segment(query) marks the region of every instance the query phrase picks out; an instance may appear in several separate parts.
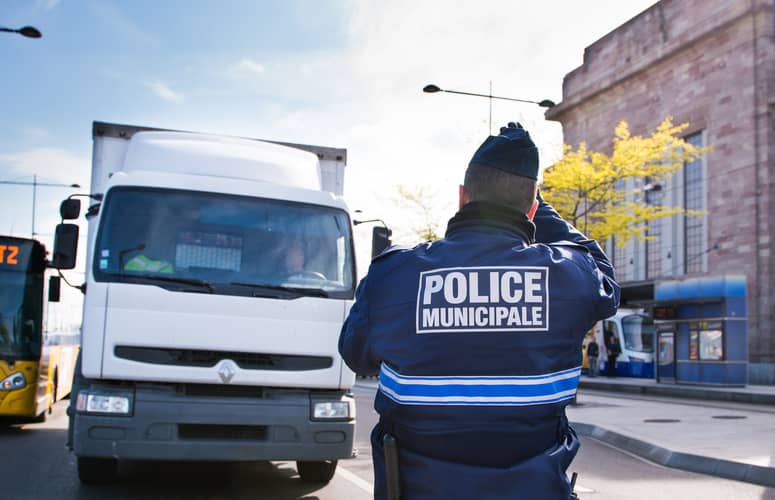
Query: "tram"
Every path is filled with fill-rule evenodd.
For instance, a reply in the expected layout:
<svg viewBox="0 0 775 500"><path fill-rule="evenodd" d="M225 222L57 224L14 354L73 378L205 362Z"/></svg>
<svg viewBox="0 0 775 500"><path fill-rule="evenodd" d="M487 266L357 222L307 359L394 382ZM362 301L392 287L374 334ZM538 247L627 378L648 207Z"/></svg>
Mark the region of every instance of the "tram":
<svg viewBox="0 0 775 500"><path fill-rule="evenodd" d="M656 328L652 317L647 314L641 309L634 309L620 308L615 315L597 323L588 334L584 342L584 368L589 369L586 357L586 346L594 336L599 347L600 353L598 360L600 374L605 374L608 369L608 359L606 355L608 347L612 343L611 338L616 336L621 352L616 360L615 370L616 376L646 378L654 378L654 357Z"/></svg>

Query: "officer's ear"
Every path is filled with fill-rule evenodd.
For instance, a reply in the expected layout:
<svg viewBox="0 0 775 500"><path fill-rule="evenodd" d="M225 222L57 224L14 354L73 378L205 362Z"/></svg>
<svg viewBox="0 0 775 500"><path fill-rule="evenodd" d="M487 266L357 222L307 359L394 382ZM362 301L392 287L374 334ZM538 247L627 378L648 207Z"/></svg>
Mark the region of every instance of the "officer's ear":
<svg viewBox="0 0 775 500"><path fill-rule="evenodd" d="M469 196L463 184L459 185L459 209L462 209L465 205L469 203Z"/></svg>
<svg viewBox="0 0 775 500"><path fill-rule="evenodd" d="M539 205L539 200L535 199L527 214L528 219L532 221Z"/></svg>

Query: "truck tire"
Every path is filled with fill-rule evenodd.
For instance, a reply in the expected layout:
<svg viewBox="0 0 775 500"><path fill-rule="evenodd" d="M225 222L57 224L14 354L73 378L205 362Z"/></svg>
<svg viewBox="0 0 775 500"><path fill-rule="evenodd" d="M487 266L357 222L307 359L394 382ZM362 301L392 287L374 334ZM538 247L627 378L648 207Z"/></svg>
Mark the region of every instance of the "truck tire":
<svg viewBox="0 0 775 500"><path fill-rule="evenodd" d="M113 481L117 475L118 463L116 459L109 458L87 457L77 457L78 476L80 481L85 484L92 484L107 483Z"/></svg>
<svg viewBox="0 0 775 500"><path fill-rule="evenodd" d="M330 460L326 461L296 461L297 469L302 481L313 483L328 483L333 477L335 473L338 461L336 460Z"/></svg>

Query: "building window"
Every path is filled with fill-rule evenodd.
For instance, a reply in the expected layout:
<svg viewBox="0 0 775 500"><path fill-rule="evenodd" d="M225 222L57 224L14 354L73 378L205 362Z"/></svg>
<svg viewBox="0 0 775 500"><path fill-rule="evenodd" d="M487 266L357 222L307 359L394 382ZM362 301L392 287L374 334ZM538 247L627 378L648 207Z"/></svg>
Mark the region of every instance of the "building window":
<svg viewBox="0 0 775 500"><path fill-rule="evenodd" d="M618 245L615 235L611 239L610 252L608 252L608 256L615 270L617 280L624 280L627 275L627 268L628 264L626 258L626 245Z"/></svg>
<svg viewBox="0 0 775 500"><path fill-rule="evenodd" d="M646 234L650 239L646 240L645 244L646 256L646 278L649 279L658 277L662 274L661 263L661 253L662 219L657 219L648 222ZM645 203L648 205L660 205L662 202L661 195L661 191L656 189L645 191ZM646 178L644 181L647 185L651 185L650 179Z"/></svg>
<svg viewBox="0 0 775 500"><path fill-rule="evenodd" d="M629 275L631 261L628 260L627 253L627 244L618 244L616 236L612 236L611 241L611 251L609 255L615 270L617 279L620 281L626 280ZM615 185L615 189L618 191L623 191L626 187L626 183L622 180L618 180Z"/></svg>
<svg viewBox="0 0 775 500"><path fill-rule="evenodd" d="M705 221L704 216L686 216L684 227L684 274L704 272L704 258L707 248L704 225ZM701 211L705 210L704 166L702 157L684 164L684 209ZM698 147L703 147L703 137L701 132L685 137L686 142Z"/></svg>

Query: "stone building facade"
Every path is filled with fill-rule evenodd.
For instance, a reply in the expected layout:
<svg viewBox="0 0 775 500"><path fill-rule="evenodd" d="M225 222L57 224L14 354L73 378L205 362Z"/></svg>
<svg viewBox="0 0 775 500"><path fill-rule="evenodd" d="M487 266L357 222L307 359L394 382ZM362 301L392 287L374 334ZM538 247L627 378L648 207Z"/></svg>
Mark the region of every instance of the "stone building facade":
<svg viewBox="0 0 775 500"><path fill-rule="evenodd" d="M773 0L662 0L585 49L583 65L564 76L562 103L546 112L546 118L562 123L565 143L576 146L584 140L592 150L610 151L614 128L621 119L627 121L633 134L648 134L669 114L676 123L690 123L685 139L714 149L701 160L687 165L658 191L643 191L643 186L630 185L622 187L642 194L642 202L679 206L704 211L704 217L672 217L653 224L647 231L657 238L647 242L632 242L623 248L608 244L621 281L626 285L692 276L739 274L746 275L749 337L749 382L775 384L775 270L771 236L775 220L775 54L775 21Z"/></svg>

